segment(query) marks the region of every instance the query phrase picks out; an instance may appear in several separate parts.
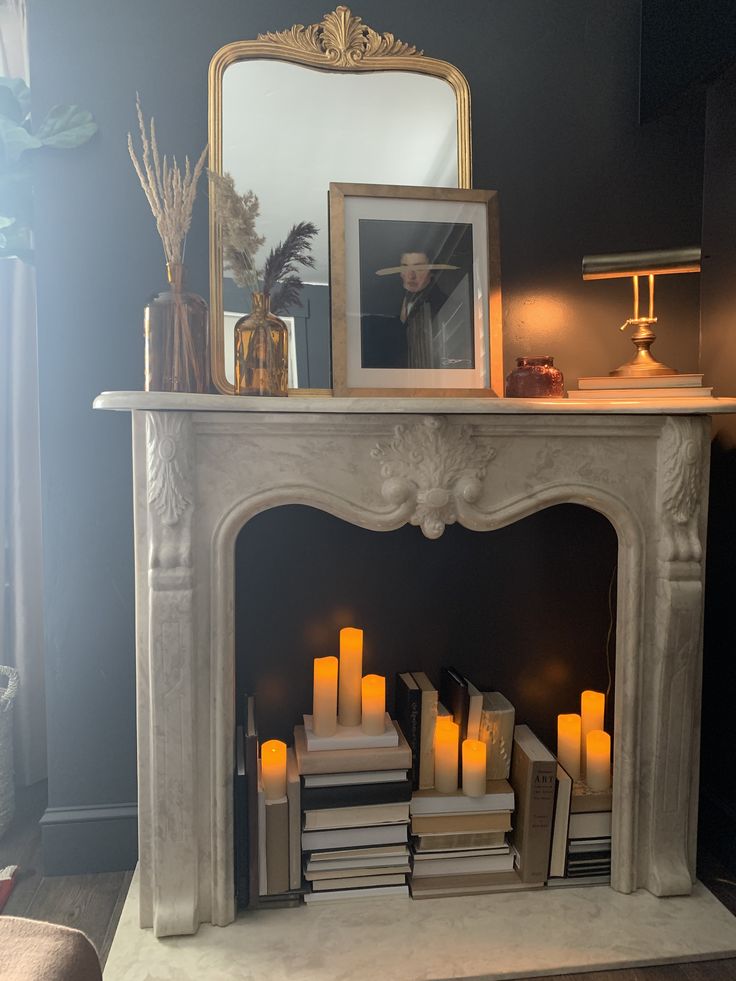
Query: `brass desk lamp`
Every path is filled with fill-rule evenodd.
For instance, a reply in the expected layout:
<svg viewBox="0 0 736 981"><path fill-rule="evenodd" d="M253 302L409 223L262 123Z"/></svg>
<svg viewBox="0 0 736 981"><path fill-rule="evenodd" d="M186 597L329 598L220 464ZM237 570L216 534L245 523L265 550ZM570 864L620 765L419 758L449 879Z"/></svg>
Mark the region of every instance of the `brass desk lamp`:
<svg viewBox="0 0 736 981"><path fill-rule="evenodd" d="M631 361L610 372L611 376L630 377L641 377L678 374L677 370L658 362L651 354L650 349L656 337L652 327L658 320L654 315L654 275L700 272L701 264L701 247L690 247L677 249L603 255L584 256L582 262L582 274L584 280L632 277L633 285L633 316L626 320L620 329L632 326L635 330L631 338L636 348L636 353ZM648 276L649 286L649 299L648 316L639 317L639 278L642 274Z"/></svg>

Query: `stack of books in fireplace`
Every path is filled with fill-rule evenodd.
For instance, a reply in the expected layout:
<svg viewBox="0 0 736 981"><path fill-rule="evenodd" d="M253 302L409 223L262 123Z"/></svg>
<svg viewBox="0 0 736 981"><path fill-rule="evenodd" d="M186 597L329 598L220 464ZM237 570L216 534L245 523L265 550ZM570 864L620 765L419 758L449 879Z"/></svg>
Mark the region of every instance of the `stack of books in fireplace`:
<svg viewBox="0 0 736 981"><path fill-rule="evenodd" d="M306 726L295 726L294 736L297 765L301 780L302 848L308 891L304 898L306 902L331 901L408 893L406 878L409 871L408 827L411 792L411 751L401 731L387 716L386 736L367 738L357 731L353 734L338 726L338 736L316 737L308 730L310 717L305 717Z"/></svg>
<svg viewBox="0 0 736 981"><path fill-rule="evenodd" d="M411 799L412 871L410 882L411 894L415 899L494 892L517 888L520 883L514 869L514 858L506 835L511 830L514 805L514 791L505 779L487 781L485 795L481 797L467 797L460 790L455 793L441 793L435 790L416 791Z"/></svg>

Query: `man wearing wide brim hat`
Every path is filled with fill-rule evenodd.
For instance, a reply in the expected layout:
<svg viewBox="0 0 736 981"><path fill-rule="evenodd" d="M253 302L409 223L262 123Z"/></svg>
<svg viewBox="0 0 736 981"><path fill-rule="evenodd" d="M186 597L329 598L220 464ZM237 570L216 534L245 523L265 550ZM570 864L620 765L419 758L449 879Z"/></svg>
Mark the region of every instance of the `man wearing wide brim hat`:
<svg viewBox="0 0 736 981"><path fill-rule="evenodd" d="M434 339L436 331L435 318L446 297L436 289L436 272L448 270L458 270L457 266L445 263L430 262L426 252L403 252L398 265L377 270L375 275L382 276L400 274L404 290L400 316L401 323L407 326L408 368L439 368Z"/></svg>

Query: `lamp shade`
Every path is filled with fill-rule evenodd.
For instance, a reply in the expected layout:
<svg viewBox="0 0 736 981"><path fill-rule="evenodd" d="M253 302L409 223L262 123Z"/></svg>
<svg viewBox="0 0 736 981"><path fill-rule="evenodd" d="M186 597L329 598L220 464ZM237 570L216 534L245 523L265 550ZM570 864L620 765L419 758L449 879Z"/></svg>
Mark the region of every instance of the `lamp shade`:
<svg viewBox="0 0 736 981"><path fill-rule="evenodd" d="M675 249L584 256L582 262L582 276L584 280L629 277L636 275L654 275L701 272L701 247L695 246Z"/></svg>

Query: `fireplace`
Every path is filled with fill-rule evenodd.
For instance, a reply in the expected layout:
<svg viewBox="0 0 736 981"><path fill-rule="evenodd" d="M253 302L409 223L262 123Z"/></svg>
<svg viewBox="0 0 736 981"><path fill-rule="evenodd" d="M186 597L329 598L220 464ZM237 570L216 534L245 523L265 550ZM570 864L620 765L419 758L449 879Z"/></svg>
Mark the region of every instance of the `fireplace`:
<svg viewBox="0 0 736 981"><path fill-rule="evenodd" d="M109 393L96 400L97 408L132 410L135 496L140 861L140 923L162 936L195 932L201 921L224 925L234 919L232 783L234 712L234 545L240 529L253 515L281 504L307 504L369 530L391 530L410 522L434 540L455 521L474 531L494 530L556 503L577 503L601 512L616 529L618 544L612 887L622 894L643 887L658 896L688 894L693 886L696 825L702 604L710 413L736 409L733 399L639 407L497 400L423 400L255 399L151 393Z"/></svg>

